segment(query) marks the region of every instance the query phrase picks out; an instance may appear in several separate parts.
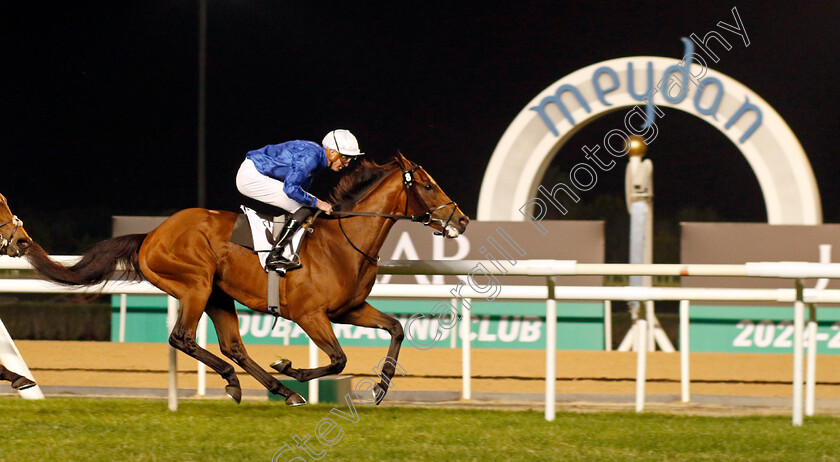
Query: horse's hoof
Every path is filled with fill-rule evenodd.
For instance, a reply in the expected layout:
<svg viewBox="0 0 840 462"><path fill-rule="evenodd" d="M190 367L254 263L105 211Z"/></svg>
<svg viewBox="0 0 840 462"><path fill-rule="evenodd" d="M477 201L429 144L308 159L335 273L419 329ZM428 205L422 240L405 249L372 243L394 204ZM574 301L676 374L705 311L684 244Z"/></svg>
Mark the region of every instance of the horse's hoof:
<svg viewBox="0 0 840 462"><path fill-rule="evenodd" d="M287 405L292 406L297 406L306 405L307 403L305 399L300 395L296 393L293 393L292 395L288 397L285 401Z"/></svg>
<svg viewBox="0 0 840 462"><path fill-rule="evenodd" d="M386 393L379 384L375 384L374 386L361 393L357 392L356 397L366 405L379 405L384 397L385 393Z"/></svg>
<svg viewBox="0 0 840 462"><path fill-rule="evenodd" d="M225 389L229 397L232 399L238 404L241 402L242 394L240 386L228 385L225 388Z"/></svg>
<svg viewBox="0 0 840 462"><path fill-rule="evenodd" d="M22 376L17 379L13 381L11 385L14 390L20 391L28 389L33 387L37 385L35 382L25 377Z"/></svg>
<svg viewBox="0 0 840 462"><path fill-rule="evenodd" d="M387 388L382 387L379 383L373 387L374 397L376 405L380 405L383 400L387 392Z"/></svg>
<svg viewBox="0 0 840 462"><path fill-rule="evenodd" d="M283 358L276 361L269 366L281 374L286 374L286 372L291 366L291 360Z"/></svg>

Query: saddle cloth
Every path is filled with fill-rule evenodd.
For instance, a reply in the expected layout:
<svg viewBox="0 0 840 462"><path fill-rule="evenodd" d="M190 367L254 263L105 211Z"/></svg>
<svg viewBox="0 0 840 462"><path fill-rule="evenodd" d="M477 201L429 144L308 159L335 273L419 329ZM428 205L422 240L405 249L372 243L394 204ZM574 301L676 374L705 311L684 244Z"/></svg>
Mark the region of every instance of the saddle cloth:
<svg viewBox="0 0 840 462"><path fill-rule="evenodd" d="M259 213L243 205L241 207L243 213L237 217L231 237L230 242L252 250L256 253L261 264L264 269L266 259L275 242L274 235L274 225L272 217ZM302 227L293 237L290 244L283 249L283 256L289 258L293 255L292 249L298 249L305 231ZM281 226L289 216L283 216Z"/></svg>

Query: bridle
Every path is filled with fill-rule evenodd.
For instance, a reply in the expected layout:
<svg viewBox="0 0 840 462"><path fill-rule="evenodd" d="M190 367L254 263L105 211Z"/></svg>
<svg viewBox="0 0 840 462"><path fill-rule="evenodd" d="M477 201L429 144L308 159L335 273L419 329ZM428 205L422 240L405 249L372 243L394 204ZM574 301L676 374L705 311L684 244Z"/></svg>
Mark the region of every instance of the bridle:
<svg viewBox="0 0 840 462"><path fill-rule="evenodd" d="M416 217L412 217L412 221L422 222L425 226L429 226L433 223L439 223L444 231L436 231L434 235L444 235L445 230L449 226L457 208L457 204L453 201L443 204L432 209L423 201L416 189L412 187L415 183L414 176L414 172L423 168L417 164L411 170L404 170L402 164L398 163L402 172L403 185L406 196L406 201L404 215L408 217L408 209L410 193L414 193L413 197L427 209L426 213ZM434 213L451 205L453 206L452 211L445 221L437 218L433 218Z"/></svg>
<svg viewBox="0 0 840 462"><path fill-rule="evenodd" d="M11 242L12 238L19 228L23 227L23 222L17 216L13 215L11 219L1 224L0 225L0 252L5 251ZM7 237L2 233L2 229L12 223L14 227Z"/></svg>
<svg viewBox="0 0 840 462"><path fill-rule="evenodd" d="M375 264L380 261L380 256L372 257L366 254L355 245L344 230L341 220L348 217L365 216L387 218L391 219L395 221L405 219L421 223L425 226L429 226L433 223L439 223L444 231L435 231L434 235L443 235L450 224L455 212L457 209L457 204L453 201L438 206L432 209L423 200L414 186L416 186L415 182L414 173L423 167L416 165L410 169L404 169L402 164L396 157L395 159L402 173L403 186L406 197L406 202L403 214L384 214L372 212L333 211L333 215L344 215L337 217L339 224L341 230L350 245L370 262ZM427 211L421 215L408 215L409 202L412 198L420 203ZM453 206L450 214L445 220L433 217L434 213L449 206Z"/></svg>

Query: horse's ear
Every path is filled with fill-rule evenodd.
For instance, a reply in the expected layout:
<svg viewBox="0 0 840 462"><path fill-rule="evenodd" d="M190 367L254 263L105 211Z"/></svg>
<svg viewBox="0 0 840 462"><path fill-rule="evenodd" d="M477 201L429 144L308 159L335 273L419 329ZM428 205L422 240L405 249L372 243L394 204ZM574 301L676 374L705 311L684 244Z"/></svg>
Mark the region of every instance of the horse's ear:
<svg viewBox="0 0 840 462"><path fill-rule="evenodd" d="M410 169L411 162L403 156L403 155L399 150L395 156L396 160L402 168L403 170L407 170Z"/></svg>

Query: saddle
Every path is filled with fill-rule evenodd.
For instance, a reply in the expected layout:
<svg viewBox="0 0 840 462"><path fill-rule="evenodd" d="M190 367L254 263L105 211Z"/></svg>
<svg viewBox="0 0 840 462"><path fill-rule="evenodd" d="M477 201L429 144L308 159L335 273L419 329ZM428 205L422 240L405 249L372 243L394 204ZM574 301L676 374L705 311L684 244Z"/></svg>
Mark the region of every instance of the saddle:
<svg viewBox="0 0 840 462"><path fill-rule="evenodd" d="M275 216L258 212L243 205L241 208L243 212L237 218L229 241L253 251L258 255L261 265L265 268L266 258L276 242L275 231L281 229L292 213ZM299 249L306 231L312 232L312 221L315 217L311 217L294 236L290 244L284 251L284 255L291 255L293 249Z"/></svg>
<svg viewBox="0 0 840 462"><path fill-rule="evenodd" d="M273 222L276 217L266 214L257 212L243 205L241 208L243 212L238 215L231 235L229 241L233 243L257 252L263 251L265 247L271 248L275 242L273 234ZM277 217L284 223L289 214ZM261 226L254 228L251 224L252 220ZM257 219L249 218L249 214Z"/></svg>
<svg viewBox="0 0 840 462"><path fill-rule="evenodd" d="M287 212L282 215L274 216L263 213L259 213L243 205L241 207L243 213L237 217L229 241L251 250L256 253L262 267L266 270L266 260L278 237L275 232L279 233L283 226L292 214ZM285 277L280 278L278 272L272 271L267 271L268 284L267 301L267 312L275 317L272 329L281 315L280 307L286 305L285 290L281 290L281 286L285 286ZM284 256L290 258L299 249L305 234L313 232L312 225L319 212L308 218L308 219L295 234L290 243L284 250Z"/></svg>

